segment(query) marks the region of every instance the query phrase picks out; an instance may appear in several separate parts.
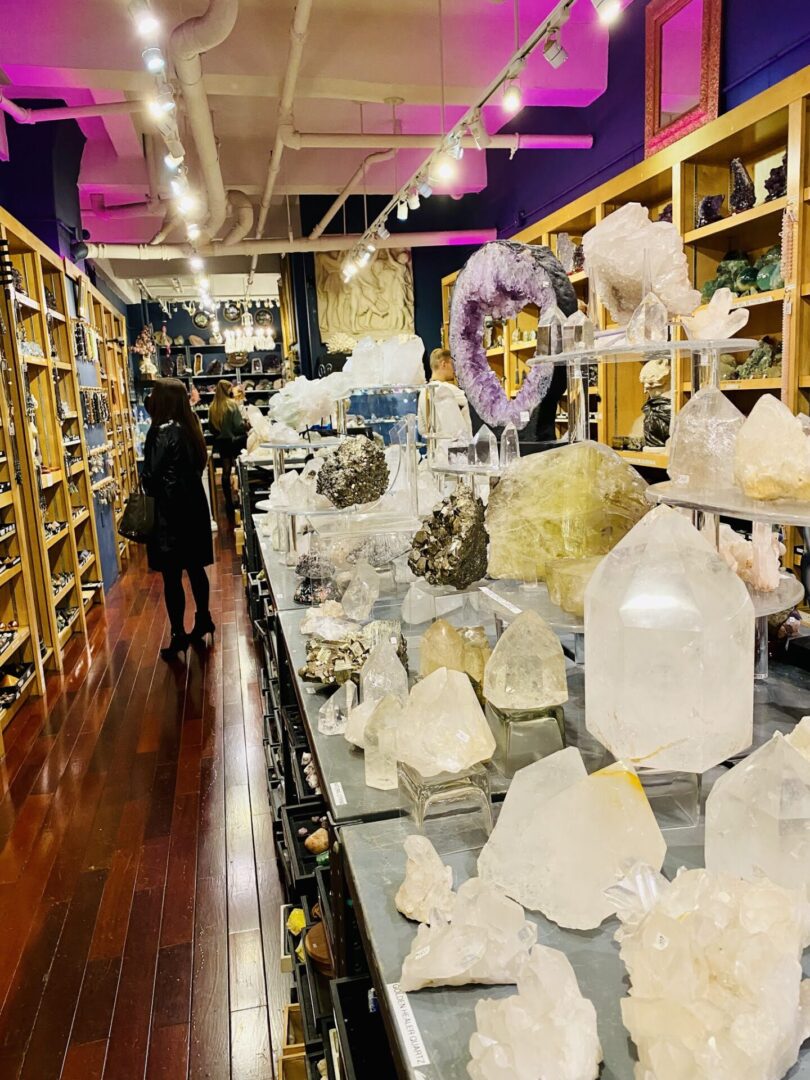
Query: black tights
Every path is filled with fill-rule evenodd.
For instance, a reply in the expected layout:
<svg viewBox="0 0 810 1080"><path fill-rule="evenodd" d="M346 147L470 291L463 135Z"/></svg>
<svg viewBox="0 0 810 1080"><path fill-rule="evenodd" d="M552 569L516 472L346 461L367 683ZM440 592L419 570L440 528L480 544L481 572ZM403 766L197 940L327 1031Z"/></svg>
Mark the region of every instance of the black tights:
<svg viewBox="0 0 810 1080"><path fill-rule="evenodd" d="M225 502L226 511L229 513L234 510L233 493L231 481L233 462L233 458L224 456L220 456L222 488Z"/></svg>
<svg viewBox="0 0 810 1080"><path fill-rule="evenodd" d="M184 633L185 593L182 578L183 570L180 566L162 570L164 585L164 596L172 634L175 635ZM201 566L185 569L190 582L198 616L205 616L209 611L209 584L205 568Z"/></svg>

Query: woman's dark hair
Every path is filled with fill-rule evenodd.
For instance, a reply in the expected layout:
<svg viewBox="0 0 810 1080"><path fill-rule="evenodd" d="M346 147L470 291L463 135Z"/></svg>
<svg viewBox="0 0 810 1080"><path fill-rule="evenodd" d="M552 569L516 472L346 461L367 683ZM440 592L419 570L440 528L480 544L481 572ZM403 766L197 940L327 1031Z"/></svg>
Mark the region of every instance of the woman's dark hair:
<svg viewBox="0 0 810 1080"><path fill-rule="evenodd" d="M206 467L208 454L200 423L191 408L185 385L178 379L165 378L155 380L149 399L149 413L154 427L170 421L176 421L185 433L200 471Z"/></svg>

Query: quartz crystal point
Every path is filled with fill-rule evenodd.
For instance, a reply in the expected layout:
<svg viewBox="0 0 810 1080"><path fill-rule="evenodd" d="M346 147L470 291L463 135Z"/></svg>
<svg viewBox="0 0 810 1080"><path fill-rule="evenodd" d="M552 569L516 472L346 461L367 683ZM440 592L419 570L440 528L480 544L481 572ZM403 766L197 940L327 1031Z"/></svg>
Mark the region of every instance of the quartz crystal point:
<svg viewBox="0 0 810 1080"><path fill-rule="evenodd" d="M559 705L568 700L568 693L564 656L559 639L540 615L530 609L517 616L504 631L485 666L483 686L484 698L498 708L506 710L536 710Z"/></svg>
<svg viewBox="0 0 810 1080"><path fill-rule="evenodd" d="M720 777L713 786L706 804L705 858L707 869L755 881L763 875L778 885L799 890L810 900L810 717L805 717L790 735L775 733L772 739Z"/></svg>
<svg viewBox="0 0 810 1080"><path fill-rule="evenodd" d="M387 695L379 701L367 722L363 734L365 758L365 780L366 786L381 790L394 790L398 787L397 764L397 751L398 729L402 714L402 707L398 699L391 695Z"/></svg>
<svg viewBox="0 0 810 1080"><path fill-rule="evenodd" d="M708 305L697 310L692 316L683 318L682 322L690 339L695 340L730 339L747 324L750 313L748 307L732 307L736 297L729 288L723 287L715 291Z"/></svg>
<svg viewBox="0 0 810 1080"><path fill-rule="evenodd" d="M550 560L546 566L546 580L551 601L566 612L582 617L584 613L584 601L586 587L596 568L602 560L602 555L583 559L567 558Z"/></svg>
<svg viewBox="0 0 810 1080"><path fill-rule="evenodd" d="M808 984L802 981L801 951L810 941L810 910L804 897L764 879L752 883L703 869L681 870L671 883L646 867L634 867L626 880L609 892L623 925L615 935L630 979L629 997L622 999L622 1019L638 1050L637 1080L780 1080L796 1061L801 1043L810 1032Z"/></svg>
<svg viewBox="0 0 810 1080"><path fill-rule="evenodd" d="M365 733L366 727L379 702L374 699L370 699L350 709L344 734L346 741L360 749L365 749Z"/></svg>
<svg viewBox="0 0 810 1080"><path fill-rule="evenodd" d="M520 448L517 430L514 424L510 421L504 428L501 435L500 444L500 465L504 468L520 458Z"/></svg>
<svg viewBox="0 0 810 1080"><path fill-rule="evenodd" d="M484 424L476 433L469 445L469 453L468 457L469 463L474 466L497 467L499 463L498 458L498 442L491 430Z"/></svg>
<svg viewBox="0 0 810 1080"><path fill-rule="evenodd" d="M571 274L574 267L574 258L575 246L569 234L564 232L557 233L556 252L556 256L566 273Z"/></svg>
<svg viewBox="0 0 810 1080"><path fill-rule="evenodd" d="M478 869L481 877L497 885L526 908L540 912L563 927L586 930L595 928L614 910L604 892L617 881L627 861L642 861L660 869L666 852L665 842L641 785L633 770L619 762L588 776L578 749L569 746L518 771L511 783L494 829L478 858Z"/></svg>
<svg viewBox="0 0 810 1080"><path fill-rule="evenodd" d="M594 1080L598 1075L602 1052L597 1030L596 1012L592 1002L582 996L574 971L568 958L561 951L537 944L520 966L517 977L518 994L500 999L481 999L475 1007L476 1031L470 1039L471 1058L466 1069L473 1080Z"/></svg>
<svg viewBox="0 0 810 1080"><path fill-rule="evenodd" d="M544 578L547 560L568 557L583 558L606 553L649 510L644 494L647 485L637 472L612 450L598 443L585 441L522 458L507 470L490 494L486 517L490 541L489 572L492 577L536 582Z"/></svg>
<svg viewBox="0 0 810 1080"><path fill-rule="evenodd" d="M736 440L746 418L718 388L707 386L695 393L677 414L671 439L668 472L674 482L702 492L720 491L734 488L734 465Z"/></svg>
<svg viewBox="0 0 810 1080"><path fill-rule="evenodd" d="M492 651L483 627L466 627L459 630L443 619L437 619L424 634L420 643L420 675L423 679L439 668L446 668L466 673L472 681L480 686L483 682L485 667Z"/></svg>
<svg viewBox="0 0 810 1080"><path fill-rule="evenodd" d="M430 840L424 836L415 833L405 839L404 846L407 857L405 877L395 897L395 904L398 910L409 919L428 924L434 911L443 919L450 919L455 903L456 897L453 891L453 872L451 867L444 865Z"/></svg>
<svg viewBox="0 0 810 1080"><path fill-rule="evenodd" d="M334 506L342 508L369 503L378 499L385 493L389 480L389 471L383 448L374 441L362 435L346 439L328 455L317 476L316 489L318 493L327 497Z"/></svg>
<svg viewBox="0 0 810 1080"><path fill-rule="evenodd" d="M484 509L482 501L465 488L460 488L446 498L422 524L415 534L408 564L413 572L434 585L448 585L459 590L464 590L487 573L487 532L484 526Z"/></svg>
<svg viewBox="0 0 810 1080"><path fill-rule="evenodd" d="M459 887L450 920L435 911L429 924L420 924L408 955L404 960L400 982L402 991L411 992L428 986L515 983L522 961L536 941L536 927L526 920L521 906L509 899L495 886L478 878L470 878Z"/></svg>
<svg viewBox="0 0 810 1080"><path fill-rule="evenodd" d="M633 313L627 325L625 337L629 345L639 346L657 342L666 342L668 329L668 316L666 307L654 293L647 293Z"/></svg>
<svg viewBox="0 0 810 1080"><path fill-rule="evenodd" d="M357 698L357 689L353 681L346 681L320 708L318 714L318 732L328 736L345 734L349 714L354 706Z"/></svg>
<svg viewBox="0 0 810 1080"><path fill-rule="evenodd" d="M400 660L395 646L388 640L383 640L373 648L368 658L360 671L360 687L362 701L373 700L378 701L389 695L404 704L408 696L408 676L405 668Z"/></svg>
<svg viewBox="0 0 810 1080"><path fill-rule="evenodd" d="M356 564L341 601L346 616L350 619L361 621L368 618L380 592L379 575L365 560L360 560Z"/></svg>
<svg viewBox="0 0 810 1080"><path fill-rule="evenodd" d="M725 524L719 525L719 552L733 571L747 584L753 589L763 592L773 592L780 586L780 560L786 549L779 539L778 534L770 530L770 526L766 526L764 534L755 528L754 540L749 541Z"/></svg>
<svg viewBox="0 0 810 1080"><path fill-rule="evenodd" d="M411 625L427 622L434 618L436 613L436 600L432 593L423 590L415 581L410 586L403 600L401 611L403 621Z"/></svg>
<svg viewBox="0 0 810 1080"><path fill-rule="evenodd" d="M792 414L789 408L770 393L760 396L738 434L736 445L734 466L736 479L748 497L765 500L786 499L810 500L810 442L800 419Z"/></svg>
<svg viewBox="0 0 810 1080"><path fill-rule="evenodd" d="M563 346L562 328L567 318L555 304L541 311L538 323L537 334L536 355L549 356L562 352Z"/></svg>
<svg viewBox="0 0 810 1080"><path fill-rule="evenodd" d="M400 728L399 759L427 778L443 772L458 773L490 758L495 749L495 741L468 676L460 672L441 667L413 686Z"/></svg>
<svg viewBox="0 0 810 1080"><path fill-rule="evenodd" d="M563 351L588 350L594 348L594 324L583 311L576 311L567 318L562 329Z"/></svg>
<svg viewBox="0 0 810 1080"><path fill-rule="evenodd" d="M589 581L585 598L585 632L589 647L586 677L586 729L619 759L655 770L680 770L701 773L750 746L753 732L754 609L745 585L685 517L664 505L650 512L604 559Z"/></svg>

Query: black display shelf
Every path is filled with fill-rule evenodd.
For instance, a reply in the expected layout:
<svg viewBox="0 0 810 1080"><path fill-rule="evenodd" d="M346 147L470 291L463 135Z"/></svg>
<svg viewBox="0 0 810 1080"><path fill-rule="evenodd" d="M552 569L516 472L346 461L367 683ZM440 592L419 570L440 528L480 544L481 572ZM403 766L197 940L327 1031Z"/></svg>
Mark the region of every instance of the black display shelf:
<svg viewBox="0 0 810 1080"><path fill-rule="evenodd" d="M336 1027L340 1044L343 1071L346 1080L377 1080L381 1077L396 1076L396 1071L382 1017L378 1008L371 1008L374 998L371 979L365 975L334 980L329 984Z"/></svg>

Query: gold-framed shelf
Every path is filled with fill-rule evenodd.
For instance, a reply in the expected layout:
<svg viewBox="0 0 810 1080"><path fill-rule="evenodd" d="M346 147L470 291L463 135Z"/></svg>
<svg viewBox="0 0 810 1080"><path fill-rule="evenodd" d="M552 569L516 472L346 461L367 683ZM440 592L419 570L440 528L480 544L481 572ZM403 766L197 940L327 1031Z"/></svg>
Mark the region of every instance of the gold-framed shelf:
<svg viewBox="0 0 810 1080"><path fill-rule="evenodd" d="M683 237L685 243L692 244L728 232L744 228L750 225L758 223L772 215L782 213L787 206L787 195L755 206L748 210L722 218L717 221L701 227L688 230Z"/></svg>

